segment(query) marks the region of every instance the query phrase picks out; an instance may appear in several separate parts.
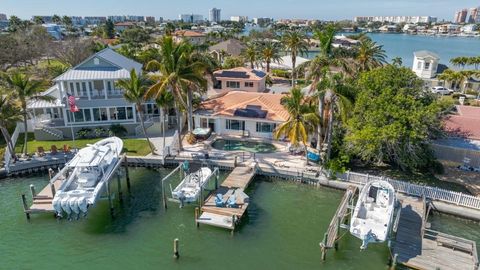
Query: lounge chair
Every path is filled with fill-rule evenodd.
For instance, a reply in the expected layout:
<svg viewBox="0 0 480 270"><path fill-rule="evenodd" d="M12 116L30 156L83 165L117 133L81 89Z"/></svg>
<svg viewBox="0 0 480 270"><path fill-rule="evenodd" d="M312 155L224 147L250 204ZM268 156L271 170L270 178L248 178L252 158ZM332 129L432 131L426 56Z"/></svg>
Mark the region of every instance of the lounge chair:
<svg viewBox="0 0 480 270"><path fill-rule="evenodd" d="M224 207L225 205L224 201L223 200L223 195L220 193L218 193L215 198L215 205L218 207Z"/></svg>
<svg viewBox="0 0 480 270"><path fill-rule="evenodd" d="M52 145L51 148L51 153L52 155L56 155L58 153L58 149L57 149L56 145Z"/></svg>
<svg viewBox="0 0 480 270"><path fill-rule="evenodd" d="M228 207L233 208L237 208L238 206L236 202L236 197L234 193L233 195L232 195L228 198L227 203Z"/></svg>
<svg viewBox="0 0 480 270"><path fill-rule="evenodd" d="M45 151L43 147L42 146L38 146L40 147L37 147L37 154L40 158L41 157L45 156Z"/></svg>

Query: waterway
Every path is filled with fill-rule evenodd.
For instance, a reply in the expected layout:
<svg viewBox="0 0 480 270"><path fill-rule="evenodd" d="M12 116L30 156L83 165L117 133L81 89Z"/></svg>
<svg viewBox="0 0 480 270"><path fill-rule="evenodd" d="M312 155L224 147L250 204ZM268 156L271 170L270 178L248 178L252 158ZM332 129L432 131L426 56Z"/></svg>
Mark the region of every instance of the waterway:
<svg viewBox="0 0 480 270"><path fill-rule="evenodd" d="M16 178L0 181L0 257L0 269L129 269L300 269L385 269L389 252L386 245L371 245L367 251L359 251L360 241L346 233L341 240L339 252L329 251L326 262L321 262L319 244L342 196L342 192L326 188L314 188L310 186L283 181L272 182L257 177L246 192L252 197L248 215L233 236L228 231L203 225L198 230L194 224L194 209L190 205L181 210L173 203L166 212L161 205L160 179L170 170L153 170L141 168L129 170L132 181L132 194L125 197L123 207L117 201L115 218L110 218L107 201L101 201L96 207L91 209L87 218L76 221L56 220L49 214L33 216L30 222L26 220L22 210L20 195L29 193L29 185L33 184L38 188L43 187L48 181L46 176L34 176L27 178ZM449 233L462 233L480 243L480 234L477 224L435 215L432 226L447 229ZM180 259L176 262L172 256L172 242L176 237L180 240Z"/></svg>

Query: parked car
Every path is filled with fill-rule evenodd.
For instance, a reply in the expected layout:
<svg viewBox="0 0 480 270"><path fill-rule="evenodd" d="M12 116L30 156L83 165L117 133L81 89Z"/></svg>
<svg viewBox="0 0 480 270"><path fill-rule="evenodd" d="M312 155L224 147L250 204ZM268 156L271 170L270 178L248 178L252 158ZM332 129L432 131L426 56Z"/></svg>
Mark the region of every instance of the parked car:
<svg viewBox="0 0 480 270"><path fill-rule="evenodd" d="M442 86L436 86L431 88L432 93L436 94L445 95L449 95L453 93L454 91L450 89L446 88Z"/></svg>

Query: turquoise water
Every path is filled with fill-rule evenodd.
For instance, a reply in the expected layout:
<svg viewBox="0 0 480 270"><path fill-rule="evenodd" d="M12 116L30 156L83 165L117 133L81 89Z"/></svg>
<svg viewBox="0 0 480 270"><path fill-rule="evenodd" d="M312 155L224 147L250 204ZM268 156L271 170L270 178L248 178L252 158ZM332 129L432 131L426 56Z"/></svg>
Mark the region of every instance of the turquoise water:
<svg viewBox="0 0 480 270"><path fill-rule="evenodd" d="M341 238L339 251L329 251L326 262L321 262L319 244L342 196L342 192L325 188L320 188L289 182L271 182L256 178L247 192L252 197L248 215L233 236L228 231L203 225L198 230L194 224L194 209L190 206L180 209L173 203L166 212L161 206L160 180L169 170L130 169L132 192L130 197L126 197L123 206L119 205L117 196L116 215L114 219L110 217L106 201L102 201L91 210L87 218L78 221L56 220L49 214L33 216L30 222L26 221L21 205L20 194L29 192L28 184L34 183L38 188L47 183L46 176L10 179L0 182L1 213L0 218L0 269L152 269L277 269L387 269L388 248L384 245L370 245L367 251L359 251L360 241L346 234ZM176 237L180 240L180 259L176 262L172 256L172 242ZM453 231L457 230L457 221L438 216L438 222L442 223L446 220ZM477 232L475 236L478 242L480 236Z"/></svg>
<svg viewBox="0 0 480 270"><path fill-rule="evenodd" d="M269 143L249 141L231 140L219 139L212 142L212 147L219 150L234 151L243 151L255 153L271 153L276 151L276 147Z"/></svg>

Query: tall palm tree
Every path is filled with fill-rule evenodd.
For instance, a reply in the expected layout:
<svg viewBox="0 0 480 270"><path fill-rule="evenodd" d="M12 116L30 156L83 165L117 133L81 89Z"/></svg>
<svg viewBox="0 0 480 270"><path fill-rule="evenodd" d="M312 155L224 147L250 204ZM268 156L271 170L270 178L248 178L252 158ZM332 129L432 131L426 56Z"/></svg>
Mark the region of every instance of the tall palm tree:
<svg viewBox="0 0 480 270"><path fill-rule="evenodd" d="M282 98L282 104L288 112L289 116L288 120L277 127L273 134L275 139L278 139L283 136L289 139L290 143L294 146L302 145L306 148L309 134L313 132L320 121L318 116L315 112L315 109L309 104L307 102L306 98L301 89L293 88L287 95Z"/></svg>
<svg viewBox="0 0 480 270"><path fill-rule="evenodd" d="M15 151L15 147L12 142L11 137L8 131L8 126L12 125L19 121L23 120L21 109L15 99L12 98L12 94L5 91L0 91L0 130L3 136L8 148L12 158L16 159Z"/></svg>
<svg viewBox="0 0 480 270"><path fill-rule="evenodd" d="M282 40L283 43L287 52L291 53L292 67L292 86L295 87L296 83L296 60L297 56L306 54L308 51L308 44L305 39L306 39L306 35L304 33L297 30L288 31L283 35Z"/></svg>
<svg viewBox="0 0 480 270"><path fill-rule="evenodd" d="M382 45L379 45L367 37L363 37L365 38L361 38L358 47L358 52L357 56L356 61L358 65L358 72L368 71L374 68L382 66L386 63L386 57L387 57Z"/></svg>
<svg viewBox="0 0 480 270"><path fill-rule="evenodd" d="M168 109L172 107L174 102L174 100L173 96L171 92L166 92L161 93L155 101L160 111L160 116L162 124L163 145L164 149L166 145L166 144L165 131L166 133L165 123L165 119L168 114Z"/></svg>
<svg viewBox="0 0 480 270"><path fill-rule="evenodd" d="M175 99L177 112L184 109L188 110L188 131L193 132L193 113L192 106L194 89L206 89L207 85L207 80L203 77L207 68L205 63L198 60L197 56L193 56L193 47L188 42L184 41L176 44L171 36L165 36L160 40L161 48L161 61L152 61L147 64L147 69L150 70L154 69L159 71L160 75L156 79L156 83L146 92L146 97L157 99L159 95L166 91L171 91ZM180 115L177 113L178 132L180 148L182 148L180 135L181 131Z"/></svg>
<svg viewBox="0 0 480 270"><path fill-rule="evenodd" d="M458 57L450 59L450 63L454 65L454 66L458 66L462 67L463 70L467 64L468 65L470 61L470 58L468 57L460 56L462 57Z"/></svg>
<svg viewBox="0 0 480 270"><path fill-rule="evenodd" d="M30 79L27 75L20 73L16 71L16 72L9 74L3 74L1 77L2 82L0 82L7 90L10 90L14 98L19 102L22 112L24 127L24 137L23 154L26 155L27 151L28 133L27 135L28 127L27 123L28 119L27 104L30 100L43 100L50 101L54 99L53 97L49 96L44 96L40 94L43 90L43 83L39 81L34 81Z"/></svg>
<svg viewBox="0 0 480 270"><path fill-rule="evenodd" d="M268 41L266 42L265 42L261 48L261 52L260 50L262 60L265 61L266 65L266 72L269 73L270 71L270 67L271 63L280 63L281 59L280 52L280 47L277 42Z"/></svg>
<svg viewBox="0 0 480 270"><path fill-rule="evenodd" d="M145 95L147 91L150 84L147 78L141 75L137 75L137 73L133 68L130 72L130 78L117 81L117 86L124 90L124 98L129 102L134 103L137 112L140 118L142 129L149 146L151 150L152 154L155 154L155 148L151 142L147 133L144 122L144 107Z"/></svg>
<svg viewBox="0 0 480 270"><path fill-rule="evenodd" d="M250 63L250 68L253 69L254 69L256 64L258 63L259 55L259 50L257 44L254 42L250 42L248 43L247 43L245 48L242 52L242 56L244 57L246 61Z"/></svg>

